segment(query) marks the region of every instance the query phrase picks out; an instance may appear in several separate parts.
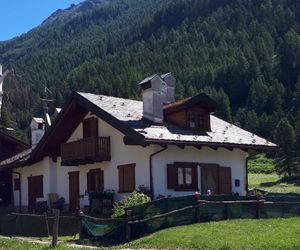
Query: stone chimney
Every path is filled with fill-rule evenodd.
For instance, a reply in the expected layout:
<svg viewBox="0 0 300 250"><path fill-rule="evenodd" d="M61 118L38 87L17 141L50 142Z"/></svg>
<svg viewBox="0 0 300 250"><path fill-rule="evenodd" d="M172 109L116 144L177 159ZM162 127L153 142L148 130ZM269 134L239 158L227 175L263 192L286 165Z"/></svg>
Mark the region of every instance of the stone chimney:
<svg viewBox="0 0 300 250"><path fill-rule="evenodd" d="M34 117L32 120L30 125L31 129L32 149L33 148L37 147L36 146L42 138L45 132L45 122L43 118L40 118Z"/></svg>
<svg viewBox="0 0 300 250"><path fill-rule="evenodd" d="M166 104L171 103L175 101L175 88L176 80L172 73L168 72L170 73L168 73L161 75L162 80L166 83L166 88L163 90L165 95L164 102Z"/></svg>
<svg viewBox="0 0 300 250"><path fill-rule="evenodd" d="M166 83L163 81L159 75L156 74L149 77L148 77L138 84L140 85L142 89L143 103L143 117L153 122L158 123L163 123L163 106L165 94L163 93L163 89L167 88L165 87Z"/></svg>

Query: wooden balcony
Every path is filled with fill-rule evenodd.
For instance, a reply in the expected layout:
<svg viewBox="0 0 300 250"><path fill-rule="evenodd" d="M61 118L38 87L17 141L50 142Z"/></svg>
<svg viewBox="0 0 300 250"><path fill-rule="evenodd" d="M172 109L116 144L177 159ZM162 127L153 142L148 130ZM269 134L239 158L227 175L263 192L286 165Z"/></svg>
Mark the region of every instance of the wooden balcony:
<svg viewBox="0 0 300 250"><path fill-rule="evenodd" d="M79 140L67 143L61 144L61 156L62 160L61 165L70 166L75 166L94 163L94 162L111 161L110 146L110 137L89 137L91 138L86 138Z"/></svg>

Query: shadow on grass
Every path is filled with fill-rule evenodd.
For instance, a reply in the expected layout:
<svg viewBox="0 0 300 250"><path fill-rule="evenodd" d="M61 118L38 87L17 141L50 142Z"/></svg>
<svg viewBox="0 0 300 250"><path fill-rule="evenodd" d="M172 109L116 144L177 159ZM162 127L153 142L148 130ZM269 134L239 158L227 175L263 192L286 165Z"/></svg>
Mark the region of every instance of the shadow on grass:
<svg viewBox="0 0 300 250"><path fill-rule="evenodd" d="M300 176L295 176L291 177L284 177L276 181L270 182L264 182L259 185L262 187L270 187L275 186L282 183L292 184L296 186L300 186Z"/></svg>

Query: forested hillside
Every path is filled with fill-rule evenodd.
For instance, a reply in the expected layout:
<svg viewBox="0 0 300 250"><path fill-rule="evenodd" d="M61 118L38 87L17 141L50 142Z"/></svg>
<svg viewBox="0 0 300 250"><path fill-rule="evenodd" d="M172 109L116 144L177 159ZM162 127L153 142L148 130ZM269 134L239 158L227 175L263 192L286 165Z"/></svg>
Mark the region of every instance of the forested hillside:
<svg viewBox="0 0 300 250"><path fill-rule="evenodd" d="M137 83L148 75L158 72L162 73L172 71L177 77L176 94L178 98L195 94L203 90L211 95L220 105L217 115L262 136L276 140L276 133L285 136L286 126L290 127L293 139L290 143L300 146L300 2L295 0L268 0L260 1L238 0L115 0L109 1L89 0L77 6L72 6L67 10L56 12L40 26L25 35L0 44L0 59L6 67L14 67L16 74L9 77L5 87L9 97L5 101L6 108L3 122L25 131L32 115L42 115L40 98L46 85L52 92L52 98L56 99L54 106L60 106L72 90L85 91L132 98L140 98L140 92ZM282 117L286 118L279 127L284 131L275 130Z"/></svg>

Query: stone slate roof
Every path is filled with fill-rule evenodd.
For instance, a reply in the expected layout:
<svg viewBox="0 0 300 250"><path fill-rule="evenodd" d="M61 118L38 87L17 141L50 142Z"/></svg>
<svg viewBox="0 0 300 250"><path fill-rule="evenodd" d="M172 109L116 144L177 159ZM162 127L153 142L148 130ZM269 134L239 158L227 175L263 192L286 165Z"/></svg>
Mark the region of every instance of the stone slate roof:
<svg viewBox="0 0 300 250"><path fill-rule="evenodd" d="M108 96L77 92L78 94L116 118L132 128L137 132L145 137L145 141L149 143L188 144L195 145L219 146L248 148L259 149L273 149L277 148L277 145L256 135L227 122L212 115L210 116L211 120L211 131L203 133L203 132L193 130L183 129L173 124L165 123L161 125L154 124L144 119L143 118L143 103L139 101Z"/></svg>
<svg viewBox="0 0 300 250"><path fill-rule="evenodd" d="M0 162L0 167L4 166L9 165L16 162L19 164L23 163L22 162L26 163L26 162L30 157L30 155L32 151L31 147L30 149L28 149L18 154L14 155L11 157Z"/></svg>

